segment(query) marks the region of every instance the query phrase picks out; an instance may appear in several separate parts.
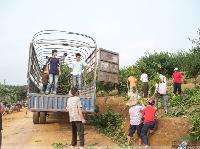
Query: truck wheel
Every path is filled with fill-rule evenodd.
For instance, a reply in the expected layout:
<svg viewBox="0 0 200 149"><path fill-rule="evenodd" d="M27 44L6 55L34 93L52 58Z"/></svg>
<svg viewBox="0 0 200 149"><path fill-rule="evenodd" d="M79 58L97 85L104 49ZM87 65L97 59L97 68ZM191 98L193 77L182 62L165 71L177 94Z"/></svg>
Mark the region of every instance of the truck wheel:
<svg viewBox="0 0 200 149"><path fill-rule="evenodd" d="M39 124L39 112L33 112L33 123L35 124Z"/></svg>
<svg viewBox="0 0 200 149"><path fill-rule="evenodd" d="M45 124L46 122L46 112L40 112L40 124Z"/></svg>

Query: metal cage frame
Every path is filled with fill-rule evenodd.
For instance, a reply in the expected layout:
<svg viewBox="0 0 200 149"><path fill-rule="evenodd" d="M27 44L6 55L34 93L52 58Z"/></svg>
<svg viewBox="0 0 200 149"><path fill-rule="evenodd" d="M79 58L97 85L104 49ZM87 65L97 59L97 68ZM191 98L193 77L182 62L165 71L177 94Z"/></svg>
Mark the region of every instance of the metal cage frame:
<svg viewBox="0 0 200 149"><path fill-rule="evenodd" d="M85 74L94 73L94 82L93 82L96 86L96 79L97 73L96 75L97 67L96 69L97 61L97 45L95 39L87 35L83 34L59 30L44 30L42 31L38 32L34 35L32 40L30 44L29 53L28 68L28 72L27 76L28 80L28 93L38 92L39 88L40 79L42 74L42 69L43 65L45 65L48 59L48 57L51 57L52 50L55 49L58 51L58 58L62 59L64 53L68 54L65 60L69 66L74 61L75 55L76 53L80 53L82 56L82 60L83 60L90 65L94 67L94 69L87 69ZM85 87L89 84L84 84ZM86 76L88 75L83 75Z"/></svg>

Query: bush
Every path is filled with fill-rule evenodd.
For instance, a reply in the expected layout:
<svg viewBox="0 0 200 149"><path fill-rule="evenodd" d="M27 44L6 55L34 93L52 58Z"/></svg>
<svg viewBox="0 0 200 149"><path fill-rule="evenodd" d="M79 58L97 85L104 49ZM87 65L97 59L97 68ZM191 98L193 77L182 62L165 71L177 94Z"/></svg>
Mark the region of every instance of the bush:
<svg viewBox="0 0 200 149"><path fill-rule="evenodd" d="M108 110L107 112L99 114L89 116L88 120L89 124L96 126L100 131L109 137L113 138L116 141L120 144L125 144L125 143L127 139L127 135L124 133L123 128L123 120L122 116L118 113Z"/></svg>
<svg viewBox="0 0 200 149"><path fill-rule="evenodd" d="M192 135L193 135L197 137L197 141L198 140L200 139L200 113L193 115L192 118L192 131L191 129Z"/></svg>
<svg viewBox="0 0 200 149"><path fill-rule="evenodd" d="M58 94L62 94L63 95L68 94L71 87L71 79L70 68L65 64L61 64L61 75L59 77L58 84L58 88L57 90Z"/></svg>
<svg viewBox="0 0 200 149"><path fill-rule="evenodd" d="M176 117L184 115L186 115L191 118L192 121L191 136L188 137L191 139L196 138L197 140L200 139L200 90L199 88L195 88L197 89L192 91L188 90L183 91L183 96L171 96L170 99L170 105L171 107L169 112L168 115L172 117Z"/></svg>
<svg viewBox="0 0 200 149"><path fill-rule="evenodd" d="M97 92L101 91L105 91L108 95L112 90L116 89L117 84L113 83L107 83L97 82Z"/></svg>

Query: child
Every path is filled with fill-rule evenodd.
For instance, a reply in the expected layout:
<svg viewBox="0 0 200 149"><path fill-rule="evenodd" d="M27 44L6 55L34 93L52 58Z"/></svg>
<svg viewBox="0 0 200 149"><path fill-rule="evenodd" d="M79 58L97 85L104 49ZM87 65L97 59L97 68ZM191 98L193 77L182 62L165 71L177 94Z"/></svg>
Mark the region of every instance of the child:
<svg viewBox="0 0 200 149"><path fill-rule="evenodd" d="M153 99L149 99L148 103L150 104L144 109L142 115L143 113L144 123L143 121L143 126L141 132L141 138L145 145L145 149L146 148L150 147L148 145L148 136L147 136L149 128L152 131L154 131L156 126L156 108L153 107L154 103L155 105L155 100Z"/></svg>
<svg viewBox="0 0 200 149"><path fill-rule="evenodd" d="M46 91L48 83L49 78L48 69L48 68L45 64L43 67L42 80L42 93L44 93Z"/></svg>
<svg viewBox="0 0 200 149"><path fill-rule="evenodd" d="M67 109L69 112L70 121L72 124L72 141L71 143L72 147L76 146L77 144L77 131L79 136L80 142L80 148L84 148L84 125L82 125L86 122L83 116L81 107L81 101L79 97L79 92L77 88L72 88L71 91L72 97L69 98L67 102Z"/></svg>
<svg viewBox="0 0 200 149"><path fill-rule="evenodd" d="M133 135L137 129L137 132L139 140L139 145L141 145L141 140L139 136L140 136L143 123L142 122L142 110L145 108L144 105L142 106L138 104L137 105L137 100L130 100L129 102L128 100L128 105L131 106L129 110L130 118L130 126L128 132L128 144L130 144L131 137L133 137Z"/></svg>

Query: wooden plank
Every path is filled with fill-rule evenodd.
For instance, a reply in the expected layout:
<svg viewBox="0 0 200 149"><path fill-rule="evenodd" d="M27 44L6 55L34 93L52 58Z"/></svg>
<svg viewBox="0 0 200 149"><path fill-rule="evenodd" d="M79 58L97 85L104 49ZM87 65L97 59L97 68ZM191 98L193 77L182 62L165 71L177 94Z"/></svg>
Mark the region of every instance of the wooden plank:
<svg viewBox="0 0 200 149"><path fill-rule="evenodd" d="M119 72L119 65L118 64L108 63L110 62L101 61L99 65L99 71L104 71L110 73L114 73L118 74Z"/></svg>
<svg viewBox="0 0 200 149"><path fill-rule="evenodd" d="M113 63L119 64L119 54L108 50L102 49L100 49L100 59L101 61L105 61Z"/></svg>
<svg viewBox="0 0 200 149"><path fill-rule="evenodd" d="M99 69L97 77L97 81L102 82L104 82L109 83L107 82L114 83L118 83L119 81L118 82L119 68L119 55L118 53L103 49L100 49L99 67Z"/></svg>
<svg viewBox="0 0 200 149"><path fill-rule="evenodd" d="M103 82L107 82L118 83L119 80L118 75L119 74L113 74L105 72L101 72L101 70L98 74L98 81Z"/></svg>

